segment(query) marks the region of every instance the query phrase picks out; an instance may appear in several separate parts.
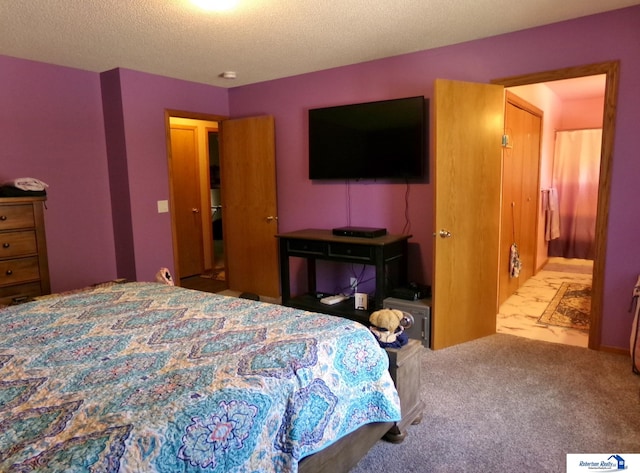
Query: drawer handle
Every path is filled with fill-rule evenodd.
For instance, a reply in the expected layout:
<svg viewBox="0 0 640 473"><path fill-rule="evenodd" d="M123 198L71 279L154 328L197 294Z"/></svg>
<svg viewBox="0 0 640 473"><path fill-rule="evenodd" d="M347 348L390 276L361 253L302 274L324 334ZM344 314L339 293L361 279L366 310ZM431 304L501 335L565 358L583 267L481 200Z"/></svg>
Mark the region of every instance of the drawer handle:
<svg viewBox="0 0 640 473"><path fill-rule="evenodd" d="M10 246L10 244L5 242L6 243L3 243L2 247L5 248L9 248Z"/></svg>
<svg viewBox="0 0 640 473"><path fill-rule="evenodd" d="M11 276L13 273L14 272L10 269L6 271L6 275L9 276Z"/></svg>
<svg viewBox="0 0 640 473"><path fill-rule="evenodd" d="M7 220L7 216L5 215L1 215L0 217L0 221L4 221Z"/></svg>

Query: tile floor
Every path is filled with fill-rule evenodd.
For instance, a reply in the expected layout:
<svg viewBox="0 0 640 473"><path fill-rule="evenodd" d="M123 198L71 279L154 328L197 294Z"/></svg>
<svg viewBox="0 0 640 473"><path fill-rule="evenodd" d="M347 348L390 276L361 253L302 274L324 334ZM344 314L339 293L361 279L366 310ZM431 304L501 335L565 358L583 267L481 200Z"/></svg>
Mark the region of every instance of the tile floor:
<svg viewBox="0 0 640 473"><path fill-rule="evenodd" d="M583 347L588 347L588 332L586 331L543 324L537 322L563 282L591 283L593 262L588 260L550 258L546 266L529 280L501 305L497 318L497 324L496 329L498 333L505 333L528 338Z"/></svg>

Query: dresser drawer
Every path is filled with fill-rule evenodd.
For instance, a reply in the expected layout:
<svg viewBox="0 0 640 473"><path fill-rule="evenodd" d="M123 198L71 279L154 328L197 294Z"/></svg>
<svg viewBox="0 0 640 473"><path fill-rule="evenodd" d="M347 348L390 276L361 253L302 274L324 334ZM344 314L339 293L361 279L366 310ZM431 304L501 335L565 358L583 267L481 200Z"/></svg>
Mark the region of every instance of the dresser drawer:
<svg viewBox="0 0 640 473"><path fill-rule="evenodd" d="M331 243L329 249L329 255L339 257L346 259L350 259L368 261L373 261L374 255L372 246L351 244L345 243Z"/></svg>
<svg viewBox="0 0 640 473"><path fill-rule="evenodd" d="M22 258L0 261L0 286L5 286L40 279L39 268L39 261L38 257L28 257L26 258Z"/></svg>
<svg viewBox="0 0 640 473"><path fill-rule="evenodd" d="M33 255L37 254L37 243L35 231L28 230L26 231L21 231L0 233L0 259L23 256L26 255Z"/></svg>
<svg viewBox="0 0 640 473"><path fill-rule="evenodd" d="M323 242L311 240L299 240L296 239L287 241L288 249L289 253L293 254L297 253L305 255L323 255L326 251L326 244Z"/></svg>
<svg viewBox="0 0 640 473"><path fill-rule="evenodd" d="M29 204L30 205L3 205L0 209L0 230L4 230L26 228L32 228L35 224L33 206Z"/></svg>
<svg viewBox="0 0 640 473"><path fill-rule="evenodd" d="M6 287L0 287L0 305L10 305L26 301L38 296L42 295L41 287L39 282L22 284Z"/></svg>

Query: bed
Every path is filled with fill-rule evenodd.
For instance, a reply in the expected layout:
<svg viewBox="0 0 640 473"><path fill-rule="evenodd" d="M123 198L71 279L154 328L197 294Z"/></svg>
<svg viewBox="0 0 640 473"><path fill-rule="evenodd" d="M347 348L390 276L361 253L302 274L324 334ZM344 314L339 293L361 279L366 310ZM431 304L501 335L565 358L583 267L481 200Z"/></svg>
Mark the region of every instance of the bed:
<svg viewBox="0 0 640 473"><path fill-rule="evenodd" d="M389 359L366 327L348 320L265 303L195 291L157 283L106 284L70 294L49 297L0 310L4 330L0 337L0 471L208 472L309 471L335 468L335 460L349 450L366 450L391 422L400 420L399 398L387 369ZM352 443L354 436L365 440Z"/></svg>

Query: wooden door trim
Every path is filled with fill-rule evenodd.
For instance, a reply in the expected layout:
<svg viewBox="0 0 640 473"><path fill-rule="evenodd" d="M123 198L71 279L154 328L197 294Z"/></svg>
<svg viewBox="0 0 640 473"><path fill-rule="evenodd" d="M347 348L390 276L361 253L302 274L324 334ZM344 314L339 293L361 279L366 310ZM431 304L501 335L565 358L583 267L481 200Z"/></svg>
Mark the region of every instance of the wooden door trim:
<svg viewBox="0 0 640 473"><path fill-rule="evenodd" d="M601 350L602 320L604 288L604 273L606 257L608 217L611 183L611 175L613 156L613 147L615 135L615 121L617 106L619 71L620 65L619 61L605 62L522 75L492 80L491 83L502 85L506 87L516 86L602 74L606 75L600 171L600 178L598 192L598 206L596 222L596 230L595 253L592 288L591 319L588 347L595 350Z"/></svg>
<svg viewBox="0 0 640 473"><path fill-rule="evenodd" d="M539 117L542 119L544 114L543 110L540 109L534 105L527 101L523 99L514 93L506 89L505 94L505 107L506 103L510 103L515 106L521 109Z"/></svg>
<svg viewBox="0 0 640 473"><path fill-rule="evenodd" d="M173 259L174 270L173 279L178 286L180 281L179 266L179 261L177 241L177 229L174 216L175 214L173 207L174 198L173 183L173 178L171 168L172 153L171 146L171 129L170 120L172 117L211 121L222 121L229 118L225 116L194 112L171 109L165 109L165 141L167 153L167 162L169 193L169 207L171 223Z"/></svg>

